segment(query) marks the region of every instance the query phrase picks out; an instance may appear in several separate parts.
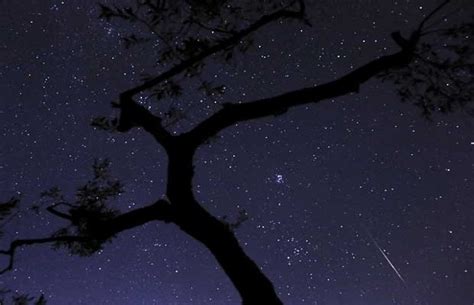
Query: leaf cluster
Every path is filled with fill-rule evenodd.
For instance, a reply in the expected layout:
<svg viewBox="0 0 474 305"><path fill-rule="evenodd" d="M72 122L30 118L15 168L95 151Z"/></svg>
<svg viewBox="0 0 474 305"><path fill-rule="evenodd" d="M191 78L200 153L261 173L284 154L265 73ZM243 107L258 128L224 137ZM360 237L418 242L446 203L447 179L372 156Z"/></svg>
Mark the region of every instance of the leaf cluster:
<svg viewBox="0 0 474 305"><path fill-rule="evenodd" d="M388 80L394 83L403 102L411 102L416 106L420 108L423 116L430 119L433 113L449 113L460 110L474 116L473 100L474 92L474 45L472 37L474 36L474 23L469 22L448 29L432 31L429 36L433 36L430 41L424 42L418 46L414 60L408 66L398 69L394 69L380 75L383 80Z"/></svg>
<svg viewBox="0 0 474 305"><path fill-rule="evenodd" d="M84 241L57 241L55 247L66 247L74 254L85 256L89 255L101 249L103 243L113 236L104 235L103 228L103 223L118 215L118 210L109 207L108 202L120 195L123 191L123 185L120 181L113 178L110 174L110 162L106 159L104 160L96 160L93 165L93 178L81 186L77 188L74 201L70 202L66 201L59 188L54 187L42 193L41 197L46 200L51 207L65 207L66 211L60 213L69 221L69 225L58 230L53 236L82 236L89 237Z"/></svg>

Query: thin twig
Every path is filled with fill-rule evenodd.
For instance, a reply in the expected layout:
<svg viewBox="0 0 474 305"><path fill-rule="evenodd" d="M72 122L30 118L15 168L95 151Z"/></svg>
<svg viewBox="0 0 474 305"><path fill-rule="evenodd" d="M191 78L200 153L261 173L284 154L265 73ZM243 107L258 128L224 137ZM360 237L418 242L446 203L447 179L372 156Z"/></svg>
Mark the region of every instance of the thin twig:
<svg viewBox="0 0 474 305"><path fill-rule="evenodd" d="M426 22L445 6L450 2L452 1L450 0L446 0L443 2L430 12L420 23L418 27L417 32L421 33L422 30Z"/></svg>

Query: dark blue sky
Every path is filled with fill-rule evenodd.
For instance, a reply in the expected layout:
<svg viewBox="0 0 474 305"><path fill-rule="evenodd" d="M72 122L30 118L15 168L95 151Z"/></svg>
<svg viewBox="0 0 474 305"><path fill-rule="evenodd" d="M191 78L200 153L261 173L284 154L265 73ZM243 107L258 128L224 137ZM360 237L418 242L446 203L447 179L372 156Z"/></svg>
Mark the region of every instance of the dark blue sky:
<svg viewBox="0 0 474 305"><path fill-rule="evenodd" d="M434 122L425 121L414 106L401 103L390 84L371 80L357 94L290 111L282 116L257 120L227 129L209 145L201 148L196 157L195 193L202 204L215 214L236 217L240 209L245 209L250 217L236 232L244 248L271 279L285 304L350 305L472 305L474 296L474 248L473 166L474 130L472 118L462 113L434 117ZM110 105L120 92L137 84L141 73L152 71L153 52L152 48L124 49L119 40L129 26L99 20L95 1L22 0L0 3L1 199L20 193L25 208L37 201L41 191L57 184L70 196L78 185L89 178L94 158L109 157L113 173L125 183L126 191L114 204L124 210L147 204L163 196L166 164L164 153L148 134L138 129L125 134L111 134L89 127L90 119L97 115L114 115ZM101 252L89 258L80 258L40 245L19 250L14 271L0 277L0 285L35 294L45 293L51 305L80 304L240 304L237 293L206 249L173 226L155 223L122 234ZM390 31L412 29L436 1L347 1L308 6L313 28L294 24L272 25L255 36L255 47L231 68L212 63L205 74L227 84L226 94L218 101L246 101L328 81L371 59L397 49L390 39ZM2 245L15 238L41 237L62 224L46 213L37 215L26 209L8 224ZM185 92L182 103L203 99L196 92ZM463 17L466 11L448 16L447 23ZM374 241L398 270L404 282L397 275ZM219 109L208 102L204 114ZM195 120L203 113L196 110Z"/></svg>

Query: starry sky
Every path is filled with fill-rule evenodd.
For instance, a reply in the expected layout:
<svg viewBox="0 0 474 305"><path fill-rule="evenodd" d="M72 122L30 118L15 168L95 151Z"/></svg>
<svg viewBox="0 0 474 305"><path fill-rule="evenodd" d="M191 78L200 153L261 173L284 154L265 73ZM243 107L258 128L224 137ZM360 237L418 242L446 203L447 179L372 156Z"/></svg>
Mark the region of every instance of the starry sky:
<svg viewBox="0 0 474 305"><path fill-rule="evenodd" d="M373 80L363 86L360 93L290 110L285 115L248 122L227 129L208 145L201 147L196 156L195 195L213 214L233 218L244 208L250 217L235 232L243 246L272 281L284 304L351 305L473 305L474 297L474 247L474 174L474 130L472 118L462 113L434 117L433 123L423 119L416 107L400 102L391 84ZM109 157L113 174L125 183L125 191L115 203L123 212L152 202L164 195L166 162L164 151L142 129L120 134L96 130L89 125L93 116L117 114L110 106L122 90L138 85L142 72L153 72L153 48L125 49L119 40L131 27L121 23L108 23L97 18L99 11L95 1L37 0L0 1L0 56L1 200L20 193L24 209L6 226L2 246L12 239L44 236L62 223L44 211L38 215L27 209L39 199L39 193L57 184L69 195L90 177L94 158ZM106 304L142 305L175 304L240 304L239 296L208 251L171 225L152 223L123 233L93 257L81 258L42 245L19 249L15 269L0 278L0 285L35 295L44 293L51 305ZM226 84L226 93L215 101L202 101L207 115L220 108L216 104L225 101L246 101L328 81L376 57L397 50L389 35L393 30L411 30L437 1L340 0L309 2L308 13L314 27L291 23L269 25L255 36L255 46L231 67L211 63L205 74ZM184 102L204 98L191 90L183 95ZM467 10L450 15L443 23L466 17ZM392 270L387 257L400 274Z"/></svg>

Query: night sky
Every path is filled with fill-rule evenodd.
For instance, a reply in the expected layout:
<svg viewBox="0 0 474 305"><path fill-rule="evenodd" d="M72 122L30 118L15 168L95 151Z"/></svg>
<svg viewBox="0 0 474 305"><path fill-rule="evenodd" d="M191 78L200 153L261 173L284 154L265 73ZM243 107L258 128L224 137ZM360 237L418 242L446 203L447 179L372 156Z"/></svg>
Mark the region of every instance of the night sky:
<svg viewBox="0 0 474 305"><path fill-rule="evenodd" d="M282 116L260 119L229 128L197 152L194 186L197 198L215 215L234 217L244 208L250 217L235 232L246 251L264 270L285 304L350 305L474 305L474 170L474 125L471 117L462 113L434 117L433 123L422 118L418 108L400 102L391 84L373 80L363 86L360 93L292 110ZM134 30L124 23L108 23L98 19L99 11L95 1L2 0L0 6L1 200L21 193L23 210L7 225L2 247L11 239L45 236L63 223L46 212L37 215L27 208L37 202L40 192L56 185L72 196L75 188L90 177L94 158L109 157L113 174L125 183L125 192L113 204L124 211L153 202L164 195L166 163L165 153L146 131L135 129L125 135L96 130L89 123L94 116L117 114L110 106L121 91L137 85L143 72L153 72L153 47L124 48L119 39L123 34ZM99 253L87 258L69 255L65 250L55 251L44 245L19 249L14 270L0 278L0 285L35 295L44 293L51 305L82 304L150 305L155 304L239 304L241 298L209 252L171 224L151 223L123 233ZM274 24L257 33L254 47L233 66L211 64L204 74L227 85L225 94L214 102L191 90L184 93L182 103L203 99L201 108L188 120L174 126L177 133L219 108L219 102L249 101L328 81L376 57L397 50L389 35L393 30L411 30L438 1L338 0L309 5L308 12L313 28L294 23ZM449 23L473 13L472 8L450 15L444 22Z"/></svg>

